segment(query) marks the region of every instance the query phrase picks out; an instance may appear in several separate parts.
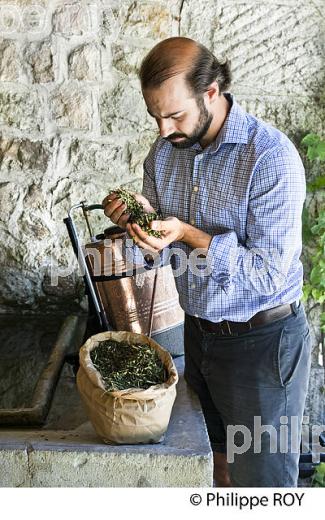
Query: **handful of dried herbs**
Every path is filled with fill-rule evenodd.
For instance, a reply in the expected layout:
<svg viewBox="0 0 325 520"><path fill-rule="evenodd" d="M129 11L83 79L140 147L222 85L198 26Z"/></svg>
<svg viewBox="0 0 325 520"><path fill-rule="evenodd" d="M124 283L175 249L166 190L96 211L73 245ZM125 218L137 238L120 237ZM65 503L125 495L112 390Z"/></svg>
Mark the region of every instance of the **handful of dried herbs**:
<svg viewBox="0 0 325 520"><path fill-rule="evenodd" d="M160 215L156 212L146 213L142 204L138 202L134 196L129 191L121 187L110 192L111 193L117 193L119 197L127 206L127 207L124 213L130 213L130 217L129 222L133 223L137 223L148 235L158 237L156 238L161 238L161 232L150 229L150 222L160 218Z"/></svg>
<svg viewBox="0 0 325 520"><path fill-rule="evenodd" d="M114 341L116 340L107 340L100 343L96 348L91 351L90 355L92 363L99 372L102 378L106 391L124 390L130 388L137 388L146 389L152 385L161 384L166 381L166 375L164 366L155 349L145 344L130 344Z"/></svg>

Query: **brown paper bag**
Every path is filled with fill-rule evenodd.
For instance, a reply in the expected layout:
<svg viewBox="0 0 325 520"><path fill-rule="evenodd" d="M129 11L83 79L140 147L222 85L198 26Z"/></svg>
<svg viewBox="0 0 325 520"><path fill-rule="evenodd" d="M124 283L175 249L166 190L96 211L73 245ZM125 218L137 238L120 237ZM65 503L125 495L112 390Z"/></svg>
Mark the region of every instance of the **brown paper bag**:
<svg viewBox="0 0 325 520"><path fill-rule="evenodd" d="M90 420L95 430L105 443L129 444L148 443L155 443L160 442L168 426L172 408L176 395L176 384L178 380L177 370L170 354L153 340L145 335L124 331L109 331L94 335L81 347L79 355L80 365L77 375L77 386ZM119 391L106 391L100 374L94 366L90 357L90 352L101 342L109 339L135 344L147 344L156 350L166 369L168 375L165 383L151 386L144 390L136 388Z"/></svg>

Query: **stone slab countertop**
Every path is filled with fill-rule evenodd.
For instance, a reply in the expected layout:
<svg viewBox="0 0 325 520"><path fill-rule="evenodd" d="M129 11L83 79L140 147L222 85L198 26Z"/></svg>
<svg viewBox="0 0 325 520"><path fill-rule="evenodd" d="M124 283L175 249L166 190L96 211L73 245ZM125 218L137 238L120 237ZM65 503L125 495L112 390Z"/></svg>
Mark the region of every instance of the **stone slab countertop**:
<svg viewBox="0 0 325 520"><path fill-rule="evenodd" d="M162 441L156 444L112 445L103 443L97 435L87 417L77 390L74 372L71 366L66 363L61 374L46 424L41 428L16 428L0 427L0 436L0 486L69 486L82 485L90 487L100 486L121 487L127 486L138 487L177 487L208 486L212 485L212 453L203 415L198 398L184 380L184 355L174 359L179 375L177 393L168 428ZM99 459L103 466L100 470ZM85 466L80 472L80 465Z"/></svg>

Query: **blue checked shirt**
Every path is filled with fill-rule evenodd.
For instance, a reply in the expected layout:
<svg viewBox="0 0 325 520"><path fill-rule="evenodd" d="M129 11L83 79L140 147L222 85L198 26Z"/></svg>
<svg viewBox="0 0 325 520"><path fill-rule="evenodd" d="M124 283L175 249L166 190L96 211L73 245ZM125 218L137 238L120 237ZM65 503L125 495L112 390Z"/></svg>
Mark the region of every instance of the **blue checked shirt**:
<svg viewBox="0 0 325 520"><path fill-rule="evenodd" d="M230 93L224 93L232 105L223 126L214 141L204 150L198 142L186 149L175 148L163 138L157 138L144 162L143 194L155 208L160 210L162 217L174 216L213 236L205 259L196 261L198 268L194 270L188 265L185 271L181 267L180 253L170 256L181 306L185 312L214 322L225 320L241 322L247 321L259 311L297 300L302 296L303 268L300 258L302 246L301 235L301 215L306 192L305 174L303 164L295 147L286 135L268 124L245 112ZM184 258L191 258L192 248L183 242L175 242L160 253L161 259L179 247ZM133 245L135 260L138 264L143 257L138 247Z"/></svg>

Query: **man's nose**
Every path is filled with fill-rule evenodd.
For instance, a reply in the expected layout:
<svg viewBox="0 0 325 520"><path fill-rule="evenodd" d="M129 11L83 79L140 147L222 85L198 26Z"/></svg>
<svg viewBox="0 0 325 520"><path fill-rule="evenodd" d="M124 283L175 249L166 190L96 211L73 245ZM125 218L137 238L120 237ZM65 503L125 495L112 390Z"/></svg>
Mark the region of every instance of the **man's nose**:
<svg viewBox="0 0 325 520"><path fill-rule="evenodd" d="M165 138L172 134L175 130L172 122L170 119L166 119L164 120L160 120L158 123L160 134L161 137Z"/></svg>

